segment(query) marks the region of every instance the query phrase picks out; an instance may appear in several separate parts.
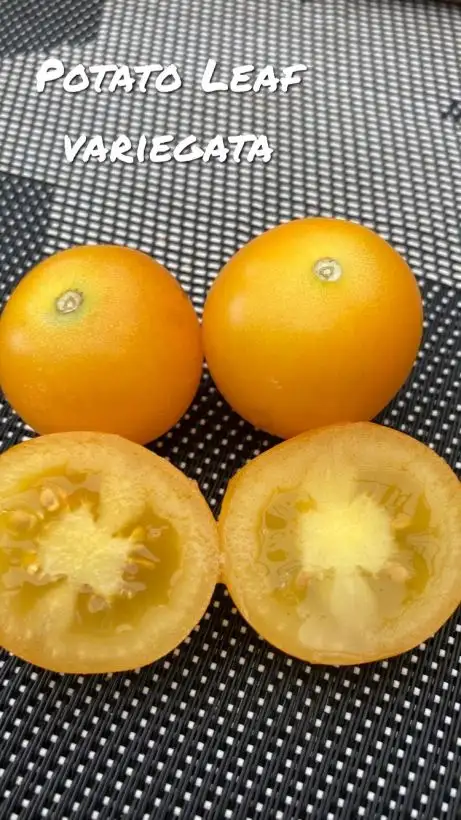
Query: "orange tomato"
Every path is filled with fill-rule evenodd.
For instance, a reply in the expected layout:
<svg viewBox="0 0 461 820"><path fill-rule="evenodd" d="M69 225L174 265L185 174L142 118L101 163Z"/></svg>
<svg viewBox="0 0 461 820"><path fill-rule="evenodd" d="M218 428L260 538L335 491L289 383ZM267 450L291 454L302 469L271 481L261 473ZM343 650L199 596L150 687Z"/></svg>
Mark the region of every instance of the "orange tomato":
<svg viewBox="0 0 461 820"><path fill-rule="evenodd" d="M91 673L127 670L147 664L172 650L189 634L206 610L219 575L219 550L216 523L196 484L169 463L140 446L116 436L97 433L66 433L46 436L18 445L0 456L0 643L8 650L30 662L58 672Z"/></svg>
<svg viewBox="0 0 461 820"><path fill-rule="evenodd" d="M199 322L190 301L177 282L164 267L143 253L122 246L78 246L44 260L24 277L10 298L0 319L0 385L11 404L27 423L42 434L79 429L117 433L139 443L146 443L164 433L178 421L192 401L201 377L202 353Z"/></svg>
<svg viewBox="0 0 461 820"><path fill-rule="evenodd" d="M404 652L435 634L461 602L461 484L445 462L427 447L400 432L368 423L355 423L323 428L300 435L271 449L247 464L232 480L225 496L219 526L224 563L223 574L231 595L243 616L266 640L287 653L313 663L354 664L381 659Z"/></svg>
<svg viewBox="0 0 461 820"><path fill-rule="evenodd" d="M204 310L203 323L205 357L217 386L233 408L254 425L283 438L291 437L313 427L343 421L370 420L390 401L409 374L420 344L422 329L421 298L415 278L405 261L379 236L362 226L335 219L311 218L297 220L268 231L245 246L227 263L211 288Z"/></svg>

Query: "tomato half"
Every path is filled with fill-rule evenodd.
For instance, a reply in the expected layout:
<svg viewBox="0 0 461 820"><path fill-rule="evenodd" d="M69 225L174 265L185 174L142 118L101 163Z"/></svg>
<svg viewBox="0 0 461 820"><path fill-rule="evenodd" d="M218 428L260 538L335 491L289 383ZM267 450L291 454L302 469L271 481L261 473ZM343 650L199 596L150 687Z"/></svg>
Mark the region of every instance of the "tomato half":
<svg viewBox="0 0 461 820"><path fill-rule="evenodd" d="M196 484L162 458L143 448L114 435L94 433L67 433L45 436L14 447L0 457L0 642L6 649L35 664L58 672L91 673L126 670L150 663L172 650L189 634L205 612L219 575L219 548L215 521Z"/></svg>
<svg viewBox="0 0 461 820"><path fill-rule="evenodd" d="M234 477L225 497L219 525L224 563L224 579L241 614L268 641L285 652L314 663L356 664L393 656L414 647L437 632L461 601L461 485L454 473L433 451L402 433L367 422L328 427L296 437L255 458Z"/></svg>

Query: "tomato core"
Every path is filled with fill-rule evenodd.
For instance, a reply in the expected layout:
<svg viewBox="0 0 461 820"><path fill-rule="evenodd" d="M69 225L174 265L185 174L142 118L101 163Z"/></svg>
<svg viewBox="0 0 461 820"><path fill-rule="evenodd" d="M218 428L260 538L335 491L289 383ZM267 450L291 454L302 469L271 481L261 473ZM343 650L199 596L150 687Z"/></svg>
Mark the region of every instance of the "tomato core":
<svg viewBox="0 0 461 820"><path fill-rule="evenodd" d="M96 473L79 475L62 470L62 473L40 475L9 500L0 517L0 546L5 570L2 579L3 587L15 596L15 607L24 615L33 608L36 629L41 616L47 620L50 612L59 607L60 615L54 626L55 633L72 632L129 631L134 629L137 616L143 614L146 598L150 605L167 604L175 573L181 567L177 533L172 525L149 510L118 533L98 526L98 511L100 476Z"/></svg>

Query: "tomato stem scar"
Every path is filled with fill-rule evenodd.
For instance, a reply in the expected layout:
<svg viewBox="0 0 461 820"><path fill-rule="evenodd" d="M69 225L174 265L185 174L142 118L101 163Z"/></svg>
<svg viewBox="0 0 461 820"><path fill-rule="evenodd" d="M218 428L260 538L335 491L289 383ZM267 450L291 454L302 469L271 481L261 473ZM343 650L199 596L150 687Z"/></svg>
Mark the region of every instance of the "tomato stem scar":
<svg viewBox="0 0 461 820"><path fill-rule="evenodd" d="M57 298L55 303L57 312L63 314L68 314L76 311L82 304L84 300L84 297L82 292L75 290L67 290L58 297Z"/></svg>
<svg viewBox="0 0 461 820"><path fill-rule="evenodd" d="M343 271L338 261L331 258L321 258L314 263L313 267L313 271L316 276L323 281L328 282L336 282L342 275Z"/></svg>

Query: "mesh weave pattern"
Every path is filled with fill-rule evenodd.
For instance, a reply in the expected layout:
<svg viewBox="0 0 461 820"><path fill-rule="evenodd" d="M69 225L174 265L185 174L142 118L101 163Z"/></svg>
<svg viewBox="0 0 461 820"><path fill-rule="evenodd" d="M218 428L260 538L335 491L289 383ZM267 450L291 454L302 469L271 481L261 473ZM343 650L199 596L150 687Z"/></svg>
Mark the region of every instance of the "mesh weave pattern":
<svg viewBox="0 0 461 820"><path fill-rule="evenodd" d="M0 3L0 120L0 300L40 257L77 242L127 243L155 255L180 279L200 313L207 288L224 261L251 236L281 221L308 214L334 215L359 221L381 232L408 260L423 287L426 321L424 343L411 378L379 419L430 444L461 474L460 422L461 192L460 148L461 132L461 6L441 0L294 0L287 4L272 0L140 0L58 3L12 0ZM456 820L460 810L460 674L461 622L458 614L426 645L392 661L346 669L313 668L274 651L245 625L220 586L205 618L188 640L166 659L135 673L102 677L59 676L37 670L4 653L0 660L1 698L0 818L107 818L161 818L263 820L370 818L382 820ZM195 403L177 428L153 446L199 482L213 509L217 511L228 479L246 460L274 443L231 413L206 374ZM134 139L142 134L196 134L201 142L217 134L266 133L275 150L271 163L130 165L64 162L62 135L127 133ZM185 83L175 94L64 94L57 85L38 96L34 81L37 66L49 54L60 57L68 68L80 63L177 63ZM197 79L212 56L224 77L237 64L282 66L302 62L310 66L305 81L287 94L202 94ZM0 403L0 450L31 434L4 403Z"/></svg>

